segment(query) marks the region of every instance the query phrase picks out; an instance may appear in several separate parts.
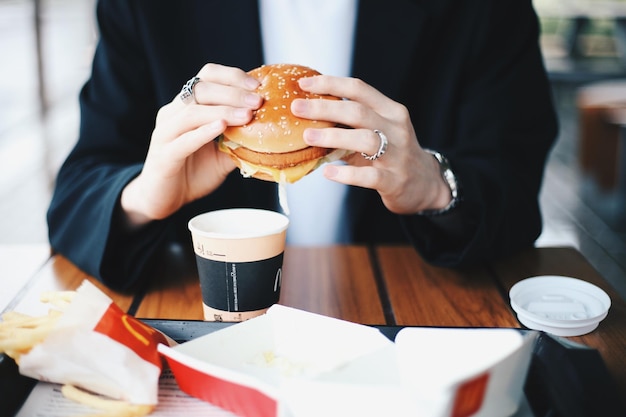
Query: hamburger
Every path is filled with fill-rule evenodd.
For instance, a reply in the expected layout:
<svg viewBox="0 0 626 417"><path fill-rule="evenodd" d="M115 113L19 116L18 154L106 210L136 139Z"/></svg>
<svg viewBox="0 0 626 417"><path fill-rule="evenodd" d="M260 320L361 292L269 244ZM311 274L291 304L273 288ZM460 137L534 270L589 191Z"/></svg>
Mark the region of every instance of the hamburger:
<svg viewBox="0 0 626 417"><path fill-rule="evenodd" d="M256 92L264 98L262 106L254 112L252 120L246 125L228 127L219 140L219 149L229 154L239 168L242 176L280 183L294 183L326 162L337 160L346 155L347 151L310 146L303 141L304 130L308 128L316 128L335 127L335 123L298 118L292 114L290 109L291 103L295 98L340 100L334 96L314 94L301 90L298 84L299 78L321 75L318 71L301 65L283 64L273 64L260 67L247 72L261 83Z"/></svg>

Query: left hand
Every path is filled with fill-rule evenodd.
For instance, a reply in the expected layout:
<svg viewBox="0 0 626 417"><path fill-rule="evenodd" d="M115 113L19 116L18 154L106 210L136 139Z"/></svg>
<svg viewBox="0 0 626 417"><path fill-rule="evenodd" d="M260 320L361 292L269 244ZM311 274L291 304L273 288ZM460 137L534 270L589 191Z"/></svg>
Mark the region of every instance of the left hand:
<svg viewBox="0 0 626 417"><path fill-rule="evenodd" d="M346 159L347 165L327 164L324 168L325 177L336 182L373 189L379 193L385 206L392 212L399 214L412 214L429 209L445 208L451 200L450 189L441 176L437 161L421 148L406 107L390 99L371 86L358 79L322 75L299 79L300 87L305 91L342 97L347 100L294 100L291 107L292 113L299 117L316 120L325 120L354 128L350 129L343 128L307 129L304 133L304 140L308 145L355 151ZM380 139L375 129L381 130L388 139L388 146L384 155L373 161L366 160L360 153L371 155L376 153L380 145Z"/></svg>

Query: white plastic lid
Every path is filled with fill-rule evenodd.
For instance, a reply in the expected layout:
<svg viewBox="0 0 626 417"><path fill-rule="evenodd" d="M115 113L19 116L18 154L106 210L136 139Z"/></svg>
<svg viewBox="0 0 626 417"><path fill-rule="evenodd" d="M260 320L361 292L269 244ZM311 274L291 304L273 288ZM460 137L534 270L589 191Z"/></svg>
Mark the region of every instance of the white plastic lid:
<svg viewBox="0 0 626 417"><path fill-rule="evenodd" d="M579 336L593 331L606 316L611 303L609 296L600 288L588 282L578 279L561 276L539 276L526 279L519 282L512 287L509 293L511 305L521 323L531 329L544 331L559 336Z"/></svg>

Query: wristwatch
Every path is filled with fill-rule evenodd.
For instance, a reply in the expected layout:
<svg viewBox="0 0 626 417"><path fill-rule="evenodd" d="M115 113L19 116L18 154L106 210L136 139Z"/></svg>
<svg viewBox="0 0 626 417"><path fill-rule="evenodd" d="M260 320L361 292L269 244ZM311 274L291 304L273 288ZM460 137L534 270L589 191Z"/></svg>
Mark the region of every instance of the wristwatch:
<svg viewBox="0 0 626 417"><path fill-rule="evenodd" d="M459 201L459 185L456 177L450 166L448 159L439 152L429 149L425 149L423 150L432 155L437 161L439 165L442 177L449 187L452 198L451 202L444 208L433 210L424 210L418 214L431 215L437 215L446 213L455 207Z"/></svg>

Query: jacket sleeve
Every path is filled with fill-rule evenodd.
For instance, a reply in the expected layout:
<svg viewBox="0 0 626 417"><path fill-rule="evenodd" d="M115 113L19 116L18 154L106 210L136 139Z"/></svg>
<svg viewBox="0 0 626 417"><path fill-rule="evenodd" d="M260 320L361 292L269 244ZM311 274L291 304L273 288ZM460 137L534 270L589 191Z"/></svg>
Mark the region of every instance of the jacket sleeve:
<svg viewBox="0 0 626 417"><path fill-rule="evenodd" d="M475 14L464 49L461 74L462 82L454 101L456 106L446 122L455 126L453 133L444 138L425 138L425 147L433 147L448 157L461 188L461 201L458 207L445 214L437 216L402 216L401 221L416 247L427 260L443 266L455 266L472 264L507 255L521 248L531 246L540 233L542 226L538 198L547 156L557 134L557 122L552 100L550 87L539 46L539 29L538 20L530 1L498 1L491 2Z"/></svg>
<svg viewBox="0 0 626 417"><path fill-rule="evenodd" d="M187 221L199 212L227 207L241 207L274 208L276 190L272 183L246 180L234 170L219 188L209 195L185 206L168 218L130 232L121 223L119 197L126 184L141 172L159 108L175 98L183 83L207 62L219 62L243 68L251 68L259 65L262 58L260 45L253 36L259 32L255 0L236 2L196 2L192 5L175 2L148 2L137 0L99 0L97 6L99 40L93 60L92 74L79 96L81 123L78 141L59 171L54 194L48 212L49 239L54 250L64 255L80 268L112 288L127 290L152 278L156 268L162 268L171 255L192 255L190 236L187 229ZM225 32L224 27L233 28L232 21L243 24L236 34ZM193 22L188 28L173 23L188 18ZM215 24L207 25L209 13L214 13Z"/></svg>
<svg viewBox="0 0 626 417"><path fill-rule="evenodd" d="M135 282L151 253L165 232L167 224L157 222L142 232L141 245L133 245L133 236L122 236L120 229L114 226L121 191L141 170L157 110L157 104L150 87L151 81L145 58L137 35L133 30L136 26L130 9L132 2L99 2L97 8L100 36L94 59L91 77L80 92L81 122L78 141L61 168L56 180L55 191L47 213L50 242L54 250L66 256L84 271L100 279L106 278L106 282L114 288L125 289ZM132 263L104 261L114 252L129 249L135 253Z"/></svg>

